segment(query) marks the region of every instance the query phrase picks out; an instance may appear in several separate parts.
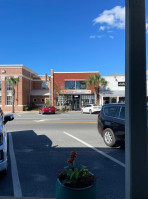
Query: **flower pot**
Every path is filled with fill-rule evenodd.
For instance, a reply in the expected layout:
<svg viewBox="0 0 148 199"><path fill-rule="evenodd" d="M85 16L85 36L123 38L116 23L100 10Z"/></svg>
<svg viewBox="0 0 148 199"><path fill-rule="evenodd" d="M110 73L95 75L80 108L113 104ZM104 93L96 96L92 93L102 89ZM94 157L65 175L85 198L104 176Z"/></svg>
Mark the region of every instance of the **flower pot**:
<svg viewBox="0 0 148 199"><path fill-rule="evenodd" d="M83 199L96 199L96 183L95 183L92 185L88 187L84 188L71 188L63 185L59 180L60 179L57 179L56 186L56 199L80 199L78 198Z"/></svg>

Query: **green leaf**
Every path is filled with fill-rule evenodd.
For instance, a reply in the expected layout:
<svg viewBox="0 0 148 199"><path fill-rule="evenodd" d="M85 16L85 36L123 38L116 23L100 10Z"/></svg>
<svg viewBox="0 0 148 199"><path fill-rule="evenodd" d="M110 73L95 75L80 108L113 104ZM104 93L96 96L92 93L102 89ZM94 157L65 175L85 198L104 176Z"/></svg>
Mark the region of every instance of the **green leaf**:
<svg viewBox="0 0 148 199"><path fill-rule="evenodd" d="M82 165L79 165L78 169L79 171L83 169L86 169L86 166Z"/></svg>
<svg viewBox="0 0 148 199"><path fill-rule="evenodd" d="M77 180L79 176L79 171L77 169L74 174L75 179Z"/></svg>

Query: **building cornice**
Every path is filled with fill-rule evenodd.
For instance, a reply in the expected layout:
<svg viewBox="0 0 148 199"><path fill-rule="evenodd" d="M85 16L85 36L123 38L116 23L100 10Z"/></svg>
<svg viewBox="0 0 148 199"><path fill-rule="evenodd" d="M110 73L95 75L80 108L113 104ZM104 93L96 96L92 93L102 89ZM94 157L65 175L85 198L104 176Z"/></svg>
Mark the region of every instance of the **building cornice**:
<svg viewBox="0 0 148 199"><path fill-rule="evenodd" d="M22 64L15 64L13 65L0 65L0 68L4 68L2 69L7 68L22 68L31 73L36 75L40 75L39 74L32 70Z"/></svg>
<svg viewBox="0 0 148 199"><path fill-rule="evenodd" d="M99 71L88 71L86 72L53 72L56 73L99 73Z"/></svg>

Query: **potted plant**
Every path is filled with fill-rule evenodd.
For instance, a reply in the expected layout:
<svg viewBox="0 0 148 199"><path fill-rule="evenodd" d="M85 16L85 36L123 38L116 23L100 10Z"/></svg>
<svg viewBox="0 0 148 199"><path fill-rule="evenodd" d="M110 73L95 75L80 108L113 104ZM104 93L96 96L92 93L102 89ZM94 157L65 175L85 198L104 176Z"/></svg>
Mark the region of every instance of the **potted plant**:
<svg viewBox="0 0 148 199"><path fill-rule="evenodd" d="M56 190L56 199L96 199L96 176L89 171L88 170L85 166L81 165L78 166L78 168L75 168L74 162L75 164L75 158L77 157L77 153L75 152L71 152L71 159L70 157L67 161L69 164L69 166L65 167L62 171L58 171L57 175Z"/></svg>

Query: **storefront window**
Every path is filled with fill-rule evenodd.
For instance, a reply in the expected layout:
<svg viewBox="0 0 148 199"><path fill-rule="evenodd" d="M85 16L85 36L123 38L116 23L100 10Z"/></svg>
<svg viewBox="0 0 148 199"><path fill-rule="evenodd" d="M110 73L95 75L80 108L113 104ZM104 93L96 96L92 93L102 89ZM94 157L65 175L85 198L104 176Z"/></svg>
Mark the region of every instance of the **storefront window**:
<svg viewBox="0 0 148 199"><path fill-rule="evenodd" d="M7 82L7 105L12 105L12 87L11 87L9 82Z"/></svg>
<svg viewBox="0 0 148 199"><path fill-rule="evenodd" d="M75 89L75 81L65 81L65 89Z"/></svg>
<svg viewBox="0 0 148 199"><path fill-rule="evenodd" d="M65 89L70 90L71 89L75 89L73 90L78 89L86 89L86 85L85 81L65 81Z"/></svg>
<svg viewBox="0 0 148 199"><path fill-rule="evenodd" d="M76 89L86 89L86 83L83 81L76 81Z"/></svg>

